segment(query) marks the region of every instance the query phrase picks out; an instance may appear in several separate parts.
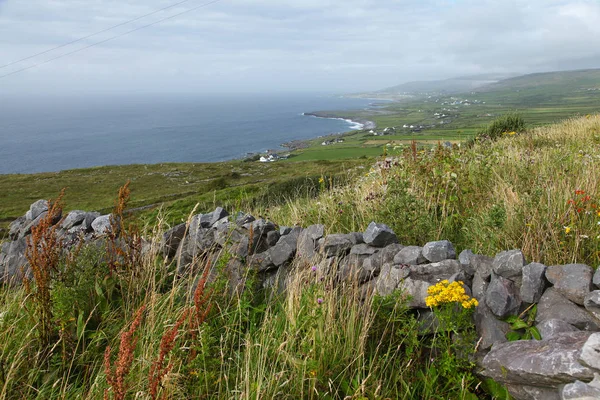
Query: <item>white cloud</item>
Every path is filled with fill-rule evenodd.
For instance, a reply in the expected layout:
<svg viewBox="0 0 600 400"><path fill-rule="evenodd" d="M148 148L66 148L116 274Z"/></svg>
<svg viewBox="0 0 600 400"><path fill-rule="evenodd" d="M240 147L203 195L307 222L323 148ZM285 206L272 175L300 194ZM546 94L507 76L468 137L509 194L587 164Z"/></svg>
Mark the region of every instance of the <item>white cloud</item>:
<svg viewBox="0 0 600 400"><path fill-rule="evenodd" d="M550 69L563 65L588 67L600 55L600 8L597 1L516 0L223 0L221 2L50 63L0 80L0 91L39 91L44 92L101 90L128 91L262 90L275 87L281 90L312 90L349 91L379 88L410 80L437 78L492 71L525 72ZM119 1L115 0L30 0L26 2L0 0L0 64L4 64L167 6L176 0ZM6 73L110 37L200 4L203 0L192 0L172 9L27 62L0 70Z"/></svg>

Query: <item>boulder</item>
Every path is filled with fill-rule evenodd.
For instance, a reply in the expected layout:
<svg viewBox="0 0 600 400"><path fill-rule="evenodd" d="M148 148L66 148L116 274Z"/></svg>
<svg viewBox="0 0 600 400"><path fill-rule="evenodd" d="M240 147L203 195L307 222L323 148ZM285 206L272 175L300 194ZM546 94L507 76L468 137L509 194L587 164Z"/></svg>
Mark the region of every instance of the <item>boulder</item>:
<svg viewBox="0 0 600 400"><path fill-rule="evenodd" d="M299 236L297 246L297 256L304 259L308 260L312 259L316 255L317 243L318 240L323 237L324 233L324 226L319 224L320 225L312 225L303 230Z"/></svg>
<svg viewBox="0 0 600 400"><path fill-rule="evenodd" d="M62 222L60 226L63 229L67 230L73 227L73 226L82 224L84 222L87 212L80 210L74 210L69 212Z"/></svg>
<svg viewBox="0 0 600 400"><path fill-rule="evenodd" d="M376 292L381 295L384 296L391 294L399 285L401 281L409 276L410 270L407 266L387 263L382 266L380 273L376 281Z"/></svg>
<svg viewBox="0 0 600 400"><path fill-rule="evenodd" d="M229 214L227 211L220 207L218 207L212 212L207 214L201 215L200 220L200 226L203 228L209 228L213 226L216 222L228 216Z"/></svg>
<svg viewBox="0 0 600 400"><path fill-rule="evenodd" d="M266 241L268 246L273 246L277 243L281 236L279 232L280 231L274 230L267 233Z"/></svg>
<svg viewBox="0 0 600 400"><path fill-rule="evenodd" d="M369 245L376 247L384 247L390 244L395 243L399 243L396 235L391 228L384 224L379 224L372 221L367 228L363 235L364 242Z"/></svg>
<svg viewBox="0 0 600 400"><path fill-rule="evenodd" d="M11 283L16 282L20 282L25 276L29 276L29 266L25 253L27 246L26 238L20 238L14 241L3 243L0 255L0 282Z"/></svg>
<svg viewBox="0 0 600 400"><path fill-rule="evenodd" d="M39 217L42 213L47 212L49 209L49 202L46 200L42 199L37 201L30 205L30 207L29 211L26 215L29 220L34 220Z"/></svg>
<svg viewBox="0 0 600 400"><path fill-rule="evenodd" d="M9 239L11 240L15 240L20 236L21 232L22 229L28 224L28 220L23 215L12 222L10 223L9 228Z"/></svg>
<svg viewBox="0 0 600 400"><path fill-rule="evenodd" d="M472 285L472 294L480 303L484 300L485 296L485 292L486 292L489 285L489 282L484 279L479 272L476 272L473 278Z"/></svg>
<svg viewBox="0 0 600 400"><path fill-rule="evenodd" d="M439 262L421 265L410 265L410 277L414 279L425 281L433 284L445 279L447 280L457 273L462 272L461 264L456 260L447 259Z"/></svg>
<svg viewBox="0 0 600 400"><path fill-rule="evenodd" d="M401 249L396 255L393 260L394 264L415 265L423 264L427 262L425 258L422 254L422 247L416 246L408 246Z"/></svg>
<svg viewBox="0 0 600 400"><path fill-rule="evenodd" d="M491 281L486 291L485 298L485 302L493 314L500 318L504 318L510 315L514 315L518 313L521 302L519 291L515 284L511 280L495 274L494 272L492 275Z"/></svg>
<svg viewBox="0 0 600 400"><path fill-rule="evenodd" d="M550 340L543 340L539 341L529 340L501 343L494 345L491 350L485 357L481 363L482 369L481 374L502 383L552 388L557 388L562 384L573 382L577 379L590 381L593 377L594 371L579 362L579 356L582 347L590 336L590 332L571 332L556 335Z"/></svg>
<svg viewBox="0 0 600 400"><path fill-rule="evenodd" d="M563 387L560 392L560 400L595 400L600 399L600 389L594 387L578 380L568 384Z"/></svg>
<svg viewBox="0 0 600 400"><path fill-rule="evenodd" d="M95 218L91 224L91 226L94 232L98 235L102 235L111 232L111 215L109 214L107 215L103 215L96 218Z"/></svg>
<svg viewBox="0 0 600 400"><path fill-rule="evenodd" d="M548 339L558 334L570 332L580 331L572 325L564 321L557 319L551 319L542 322L536 325L536 329L537 328L543 340Z"/></svg>
<svg viewBox="0 0 600 400"><path fill-rule="evenodd" d="M549 282L553 284L556 289L568 299L580 305L584 305L584 299L587 294L592 291L592 279L594 271L590 266L583 264L568 264L561 266L551 266L547 268L545 275Z"/></svg>
<svg viewBox="0 0 600 400"><path fill-rule="evenodd" d="M292 230L292 228L291 227L281 226L279 232L281 237L282 236L289 234Z"/></svg>
<svg viewBox="0 0 600 400"><path fill-rule="evenodd" d="M450 241L446 240L439 241L429 242L424 245L422 251L423 256L431 263L436 263L445 260L452 259L456 259L456 252L454 247Z"/></svg>
<svg viewBox="0 0 600 400"><path fill-rule="evenodd" d="M481 278L488 282L490 281L491 274L493 270L493 263L494 259L483 255L473 255L470 259L471 268L477 273L481 276Z"/></svg>
<svg viewBox="0 0 600 400"><path fill-rule="evenodd" d="M538 263L531 263L523 267L522 284L520 290L520 295L523 302L530 303L537 303L541 297L547 284L545 277L546 269L545 265Z"/></svg>
<svg viewBox="0 0 600 400"><path fill-rule="evenodd" d="M596 318L600 320L600 290L596 290L589 293L584 299L584 305L585 309L589 312Z"/></svg>
<svg viewBox="0 0 600 400"><path fill-rule="evenodd" d="M467 250L464 250L460 253L458 258L462 268L470 275L473 276L475 273L475 269L472 267L471 262L471 258L476 255L469 249L465 249Z"/></svg>
<svg viewBox="0 0 600 400"><path fill-rule="evenodd" d="M480 338L479 349L486 350L496 343L502 343L507 342L506 334L510 331L510 325L506 322L497 319L490 310L484 303L480 303L478 307L476 307L473 316L476 330Z"/></svg>
<svg viewBox="0 0 600 400"><path fill-rule="evenodd" d="M427 289L432 285L429 282L415 279L409 277L400 281L398 285L398 289L401 290L404 296L408 296L409 301L408 303L408 307L413 308L427 308L425 301L425 299L428 295Z"/></svg>
<svg viewBox="0 0 600 400"><path fill-rule="evenodd" d="M600 370L600 333L592 333L587 339L582 347L580 356L579 360L584 366Z"/></svg>
<svg viewBox="0 0 600 400"><path fill-rule="evenodd" d="M599 289L600 289L600 268L597 268L593 276L592 282L595 287Z"/></svg>
<svg viewBox="0 0 600 400"><path fill-rule="evenodd" d="M236 214L235 223L239 226L241 227L247 224L251 223L257 219L251 215L240 211Z"/></svg>
<svg viewBox="0 0 600 400"><path fill-rule="evenodd" d="M162 253L165 258L169 259L175 256L182 240L186 232L187 225L183 223L172 228L164 233L162 237L161 245Z"/></svg>
<svg viewBox="0 0 600 400"><path fill-rule="evenodd" d="M519 250L510 250L508 251L503 251L497 254L493 261L493 270L496 274L505 278L513 278L521 276L522 270L526 263L523 253Z"/></svg>
<svg viewBox="0 0 600 400"><path fill-rule="evenodd" d="M553 319L559 319L572 325L579 329L588 330L598 330L600 322L584 309L581 308L569 300L554 288L548 288L542 296L538 304L536 318L537 323Z"/></svg>
<svg viewBox="0 0 600 400"><path fill-rule="evenodd" d="M270 256L273 263L277 268L291 261L295 255L301 230L296 228L288 234L284 236L280 237L279 241L273 247L269 249Z"/></svg>
<svg viewBox="0 0 600 400"><path fill-rule="evenodd" d="M515 385L507 384L505 387L513 398L516 400L560 400L560 397L557 388L547 388L525 385Z"/></svg>
<svg viewBox="0 0 600 400"><path fill-rule="evenodd" d="M324 238L324 240L321 249L325 257L342 256L348 253L353 246L353 242L349 239L348 235L342 234L330 234Z"/></svg>

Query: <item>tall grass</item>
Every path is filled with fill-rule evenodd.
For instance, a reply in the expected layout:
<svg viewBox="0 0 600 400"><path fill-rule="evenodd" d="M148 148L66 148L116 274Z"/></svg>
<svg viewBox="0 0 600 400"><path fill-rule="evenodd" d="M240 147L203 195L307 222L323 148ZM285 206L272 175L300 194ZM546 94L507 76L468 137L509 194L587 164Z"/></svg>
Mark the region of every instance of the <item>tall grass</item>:
<svg viewBox="0 0 600 400"><path fill-rule="evenodd" d="M522 248L528 259L551 264L582 262L596 267L600 261L600 230L598 208L600 204L600 186L597 178L600 173L600 117L595 115L571 119L558 124L500 137L497 141L483 141L470 147L421 149L398 146L390 149L390 157L350 186L336 188L314 199L293 199L284 206L270 209L271 218L283 224L292 224L301 220L303 224L324 223L330 232L363 231L371 220L378 220L392 226L403 244L423 244L430 240L449 239L461 249L468 248L479 253L493 255L500 250Z"/></svg>

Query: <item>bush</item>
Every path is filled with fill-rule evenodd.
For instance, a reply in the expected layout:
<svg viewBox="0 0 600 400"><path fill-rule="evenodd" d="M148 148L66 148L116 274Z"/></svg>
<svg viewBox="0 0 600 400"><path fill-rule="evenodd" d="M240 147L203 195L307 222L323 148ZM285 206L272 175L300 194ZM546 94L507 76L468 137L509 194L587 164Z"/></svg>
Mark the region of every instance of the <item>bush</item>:
<svg viewBox="0 0 600 400"><path fill-rule="evenodd" d="M496 140L504 134L513 134L523 132L525 129L525 122L521 115L517 113L509 113L497 118L489 125L478 132L476 136L477 139L483 139Z"/></svg>

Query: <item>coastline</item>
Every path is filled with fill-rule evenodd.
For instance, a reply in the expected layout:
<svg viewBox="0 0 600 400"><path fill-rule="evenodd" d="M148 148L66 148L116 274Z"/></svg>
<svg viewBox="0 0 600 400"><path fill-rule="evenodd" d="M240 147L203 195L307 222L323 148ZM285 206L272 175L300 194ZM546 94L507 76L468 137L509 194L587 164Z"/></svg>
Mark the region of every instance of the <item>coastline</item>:
<svg viewBox="0 0 600 400"><path fill-rule="evenodd" d="M317 111L313 112L308 112L302 113L302 115L311 117L329 119L333 119L347 121L350 125L350 130L358 130L375 129L377 125L373 121L362 119L351 119L340 115L324 112Z"/></svg>

